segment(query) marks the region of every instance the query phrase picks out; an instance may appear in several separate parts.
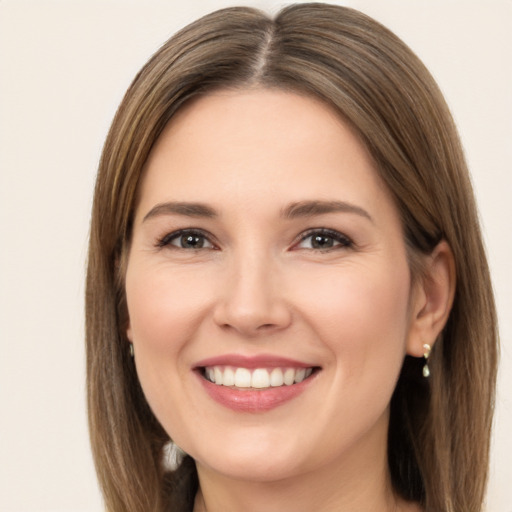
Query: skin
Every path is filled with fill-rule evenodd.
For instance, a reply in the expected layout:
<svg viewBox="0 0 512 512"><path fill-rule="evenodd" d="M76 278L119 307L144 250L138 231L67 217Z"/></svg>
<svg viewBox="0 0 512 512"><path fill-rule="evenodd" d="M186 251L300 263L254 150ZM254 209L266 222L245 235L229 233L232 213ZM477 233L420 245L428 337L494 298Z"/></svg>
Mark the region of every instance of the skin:
<svg viewBox="0 0 512 512"><path fill-rule="evenodd" d="M390 400L406 352L421 358L423 343L433 344L447 317L453 296L454 276L451 252L443 242L425 262L427 280L412 281L399 215L363 144L330 108L314 98L278 91L256 89L220 92L198 99L179 111L166 128L150 154L140 189L126 274L126 288L129 318L127 337L134 345L137 373L150 406L172 439L196 460L200 482L195 511L387 511L420 509L393 496L387 464L386 445ZM303 394L267 412L251 413L230 410L210 398L193 368L200 360L225 354L257 355L262 353L291 358L320 368ZM292 204L305 201L343 201L350 209L286 217L281 213ZM168 202L198 202L216 211L215 217L179 213L155 207ZM200 229L202 248L183 248L176 230ZM310 230L331 229L340 235L323 237L326 248L313 248Z"/></svg>

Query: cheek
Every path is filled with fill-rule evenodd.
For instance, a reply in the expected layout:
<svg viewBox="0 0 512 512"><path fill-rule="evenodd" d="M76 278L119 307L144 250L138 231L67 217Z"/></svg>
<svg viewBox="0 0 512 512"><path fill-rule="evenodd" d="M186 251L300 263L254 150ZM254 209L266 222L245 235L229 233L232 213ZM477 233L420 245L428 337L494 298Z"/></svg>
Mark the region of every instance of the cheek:
<svg viewBox="0 0 512 512"><path fill-rule="evenodd" d="M391 272L391 267L371 268L367 266L354 267L338 274L331 274L330 279L311 280L301 292L303 296L302 311L307 312L307 321L331 356L326 359L325 374L326 386L323 396L323 405L316 410L319 428L339 446L350 446L382 419L386 422L386 413L404 360L408 327L409 274L406 262L402 268L397 264ZM318 457L331 457L329 453L319 452Z"/></svg>
<svg viewBox="0 0 512 512"><path fill-rule="evenodd" d="M309 322L334 355L333 361L343 369L343 376L347 378L364 375L381 374L391 364L394 372L398 372L404 357L409 320L408 315L410 282L407 261L395 260L386 265L355 265L309 280L300 293L303 299L301 308Z"/></svg>
<svg viewBox="0 0 512 512"><path fill-rule="evenodd" d="M190 279L190 274L181 276L179 272L170 272L164 268L157 268L141 273L127 271L126 290L131 339L143 351L174 353L192 336L197 325L197 319L209 301L208 287L205 282L206 276L197 275L194 279ZM197 285L202 281L202 286Z"/></svg>
<svg viewBox="0 0 512 512"><path fill-rule="evenodd" d="M163 267L152 269L147 269L143 272L128 268L126 279L126 290L129 319L129 336L135 347L135 363L139 380L149 405L166 430L171 434L176 422L176 412L194 401L187 395L188 391L182 385L190 371L191 362L187 355L186 349L192 339L196 336L199 317L208 307L209 297L205 287L197 287L198 281L185 276L180 276L180 272L171 272ZM169 390L181 390L174 393Z"/></svg>

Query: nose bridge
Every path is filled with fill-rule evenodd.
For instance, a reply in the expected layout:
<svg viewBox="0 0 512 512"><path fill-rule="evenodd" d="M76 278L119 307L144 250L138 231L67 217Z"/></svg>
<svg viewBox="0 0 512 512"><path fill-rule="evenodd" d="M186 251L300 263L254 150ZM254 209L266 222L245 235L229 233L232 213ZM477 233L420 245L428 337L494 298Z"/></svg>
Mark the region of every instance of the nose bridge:
<svg viewBox="0 0 512 512"><path fill-rule="evenodd" d="M269 252L261 248L247 247L234 251L229 260L226 279L224 283L222 298L217 306L216 315L216 322L223 327L229 327L246 335L255 335L259 333L286 327L290 322L291 314L282 293L279 263Z"/></svg>

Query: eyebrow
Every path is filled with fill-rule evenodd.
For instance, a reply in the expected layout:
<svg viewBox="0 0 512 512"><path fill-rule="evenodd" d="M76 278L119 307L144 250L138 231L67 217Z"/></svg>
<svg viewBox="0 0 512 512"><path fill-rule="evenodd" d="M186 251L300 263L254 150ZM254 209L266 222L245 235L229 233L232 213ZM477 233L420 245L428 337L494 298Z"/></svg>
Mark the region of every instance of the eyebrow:
<svg viewBox="0 0 512 512"><path fill-rule="evenodd" d="M306 200L292 203L281 211L281 216L286 219L306 218L329 213L352 213L363 217L373 222L372 218L368 212L359 206L343 201ZM144 217L142 222L161 215L178 215L197 218L213 218L218 217L218 212L210 206L203 203L193 202L174 202L170 202L160 203L153 207Z"/></svg>
<svg viewBox="0 0 512 512"><path fill-rule="evenodd" d="M356 205L343 201L326 201L315 200L311 201L302 201L293 203L288 206L282 211L283 218L292 219L306 217L311 217L324 214L342 212L356 214L374 222L370 214L364 209Z"/></svg>
<svg viewBox="0 0 512 512"><path fill-rule="evenodd" d="M215 209L203 203L187 202L164 202L156 205L145 215L142 222L144 222L152 218L163 215L180 215L189 217L206 218L213 218L218 215Z"/></svg>

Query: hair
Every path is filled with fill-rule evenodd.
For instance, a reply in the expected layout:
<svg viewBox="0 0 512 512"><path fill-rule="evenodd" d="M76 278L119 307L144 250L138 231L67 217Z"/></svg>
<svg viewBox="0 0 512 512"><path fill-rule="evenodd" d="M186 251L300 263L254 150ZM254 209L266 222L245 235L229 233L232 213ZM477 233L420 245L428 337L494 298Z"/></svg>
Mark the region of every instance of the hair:
<svg viewBox="0 0 512 512"><path fill-rule="evenodd" d="M325 101L354 129L369 150L401 216L413 277L421 273L420 256L431 253L440 240L446 240L454 253L457 281L454 303L445 328L436 343L429 362L433 374L428 380L421 377L421 359L406 357L391 403L388 449L389 468L395 492L406 499L418 501L427 512L480 511L485 497L498 351L495 307L473 192L458 134L441 92L426 68L407 46L385 27L358 11L340 6L313 3L287 6L274 19L252 8L230 8L211 13L186 27L166 42L138 73L122 101L106 139L98 171L91 222L86 293L87 384L90 436L98 476L108 512L155 512L165 510L191 510L198 482L194 461L186 455L177 468L170 470L163 464L163 451L170 439L147 405L130 356L126 336L127 314L124 285L124 273L138 188L148 154L169 120L187 101L215 90L258 87L276 89L308 95Z"/></svg>

